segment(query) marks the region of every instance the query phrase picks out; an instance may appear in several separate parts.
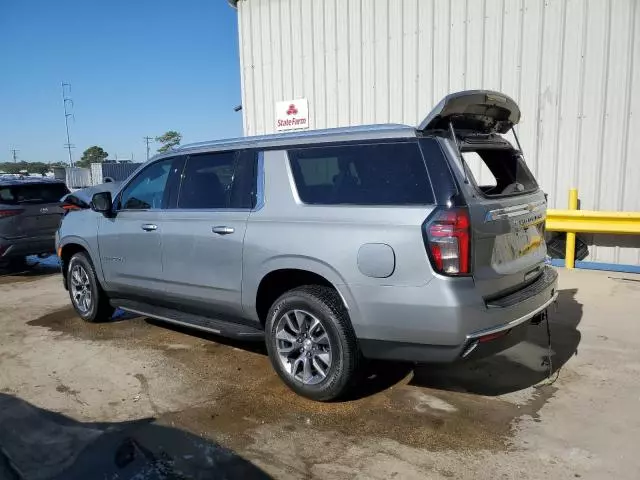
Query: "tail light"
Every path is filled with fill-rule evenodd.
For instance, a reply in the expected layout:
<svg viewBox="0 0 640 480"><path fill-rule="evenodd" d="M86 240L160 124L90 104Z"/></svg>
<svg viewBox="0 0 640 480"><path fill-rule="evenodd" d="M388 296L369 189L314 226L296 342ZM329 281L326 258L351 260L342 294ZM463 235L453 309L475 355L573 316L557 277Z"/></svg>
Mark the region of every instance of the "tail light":
<svg viewBox="0 0 640 480"><path fill-rule="evenodd" d="M11 217L19 215L25 211L22 209L0 209L0 219Z"/></svg>
<svg viewBox="0 0 640 480"><path fill-rule="evenodd" d="M76 210L81 210L81 207L78 206L74 204L68 203L63 203L60 207L64 210L64 214L65 216L68 212Z"/></svg>
<svg viewBox="0 0 640 480"><path fill-rule="evenodd" d="M433 268L439 273L446 275L466 275L470 273L470 220L468 210L463 208L453 208L455 209L437 210L426 223L424 227L425 241Z"/></svg>

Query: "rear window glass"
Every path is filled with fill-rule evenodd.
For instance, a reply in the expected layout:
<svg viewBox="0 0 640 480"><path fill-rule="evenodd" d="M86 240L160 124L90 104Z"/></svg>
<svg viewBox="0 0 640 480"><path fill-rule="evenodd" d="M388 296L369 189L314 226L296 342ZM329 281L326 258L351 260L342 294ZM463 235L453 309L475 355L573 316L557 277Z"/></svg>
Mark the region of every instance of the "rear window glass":
<svg viewBox="0 0 640 480"><path fill-rule="evenodd" d="M537 190L538 186L533 176L519 153L514 150L504 149L480 149L473 151L466 151L462 154L469 171L477 187L484 195L492 197L523 194Z"/></svg>
<svg viewBox="0 0 640 480"><path fill-rule="evenodd" d="M55 203L61 200L61 198L69 192L66 186L61 183L51 183L49 184L31 184L4 186L0 186L0 203L7 204L42 204Z"/></svg>
<svg viewBox="0 0 640 480"><path fill-rule="evenodd" d="M305 203L330 205L341 204L376 205L413 205L432 204L434 200L425 165L416 142L302 148L289 150L289 157L294 178L300 199Z"/></svg>

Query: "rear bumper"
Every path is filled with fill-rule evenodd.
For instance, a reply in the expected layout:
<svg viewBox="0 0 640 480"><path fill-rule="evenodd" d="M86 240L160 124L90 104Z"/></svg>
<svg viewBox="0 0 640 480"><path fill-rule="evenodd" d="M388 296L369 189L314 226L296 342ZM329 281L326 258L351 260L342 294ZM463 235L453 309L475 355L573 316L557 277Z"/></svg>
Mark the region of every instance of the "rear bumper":
<svg viewBox="0 0 640 480"><path fill-rule="evenodd" d="M529 328L533 328L532 323L540 319L541 312L525 321L504 330L502 335L488 341L471 340L461 345L453 346L426 345L422 344L408 343L379 340L360 340L360 346L363 354L366 358L421 363L449 363L476 360L493 355L512 347L523 341L527 338Z"/></svg>
<svg viewBox="0 0 640 480"><path fill-rule="evenodd" d="M413 305L396 305L396 315L380 318L367 306L374 301L378 310L383 309L378 304L385 299L371 295L365 303L363 317L368 324L354 325L364 357L370 358L418 362L450 362L487 356L513 346L524 339L529 325L537 320L557 298L557 273L550 267L545 267L542 274L533 284L500 299L485 302L473 288L473 283L459 285L435 280L428 286L436 290L437 296L423 292L419 299L413 298ZM373 317L365 316L369 311ZM419 312L417 302L421 302ZM384 326L378 323L386 322Z"/></svg>
<svg viewBox="0 0 640 480"><path fill-rule="evenodd" d="M34 237L30 237L22 239L8 239L0 238L0 258L4 259L14 257L19 257L31 255L54 253L55 251L55 247L54 234L46 236Z"/></svg>

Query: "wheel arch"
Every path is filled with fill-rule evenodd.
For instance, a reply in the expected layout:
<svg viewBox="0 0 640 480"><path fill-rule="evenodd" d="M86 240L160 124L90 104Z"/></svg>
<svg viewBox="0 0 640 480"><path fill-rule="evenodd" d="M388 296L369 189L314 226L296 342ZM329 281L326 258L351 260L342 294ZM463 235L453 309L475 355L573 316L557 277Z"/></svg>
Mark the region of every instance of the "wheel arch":
<svg viewBox="0 0 640 480"><path fill-rule="evenodd" d="M301 257L287 256L277 258L265 263L259 274L250 276L254 282L248 282L243 289L243 297L246 301L245 307L250 312L264 325L269 308L276 299L285 292L299 286L316 284L330 287L337 292L348 311L353 323L358 314L355 303L347 284L339 273L331 266L321 261L308 257Z"/></svg>
<svg viewBox="0 0 640 480"><path fill-rule="evenodd" d="M67 287L67 276L68 264L70 260L76 253L83 252L88 255L93 265L101 285L103 282L103 276L100 261L96 262L96 259L92 256L90 247L86 241L79 237L72 237L67 239L59 245L58 251L64 282L65 290Z"/></svg>

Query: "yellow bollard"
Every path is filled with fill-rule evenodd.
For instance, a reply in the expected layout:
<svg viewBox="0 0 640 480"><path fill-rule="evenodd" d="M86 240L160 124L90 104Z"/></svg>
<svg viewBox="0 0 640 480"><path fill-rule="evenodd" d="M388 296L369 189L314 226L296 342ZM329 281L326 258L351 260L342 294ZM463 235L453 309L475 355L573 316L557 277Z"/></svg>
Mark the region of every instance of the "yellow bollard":
<svg viewBox="0 0 640 480"><path fill-rule="evenodd" d="M566 232L565 268L572 269L575 267L575 244L576 236L575 232ZM575 187L569 190L569 201L568 210L578 210L578 191Z"/></svg>

